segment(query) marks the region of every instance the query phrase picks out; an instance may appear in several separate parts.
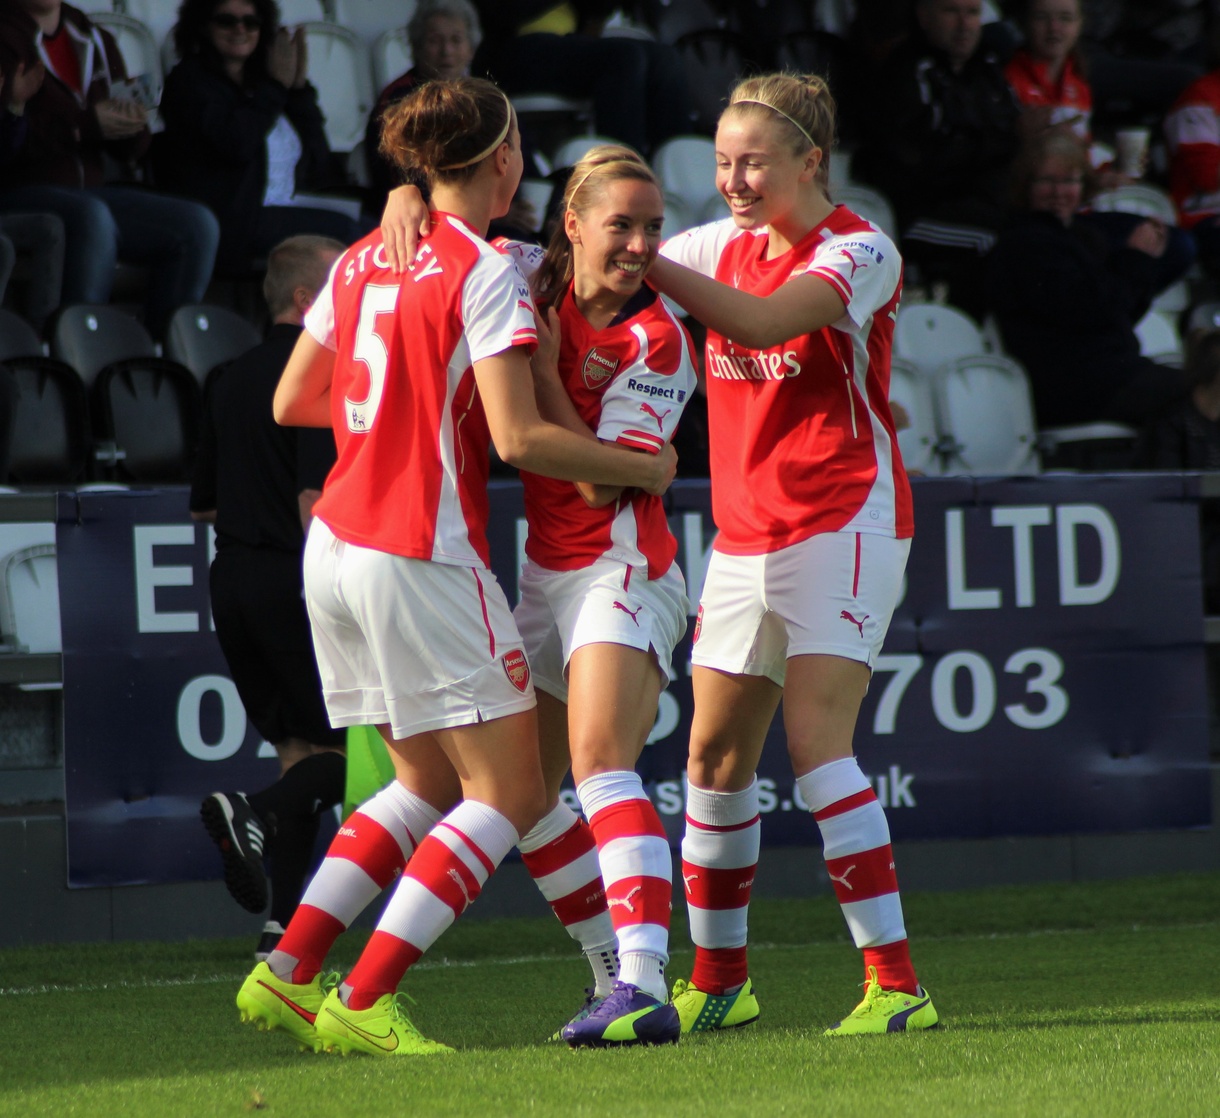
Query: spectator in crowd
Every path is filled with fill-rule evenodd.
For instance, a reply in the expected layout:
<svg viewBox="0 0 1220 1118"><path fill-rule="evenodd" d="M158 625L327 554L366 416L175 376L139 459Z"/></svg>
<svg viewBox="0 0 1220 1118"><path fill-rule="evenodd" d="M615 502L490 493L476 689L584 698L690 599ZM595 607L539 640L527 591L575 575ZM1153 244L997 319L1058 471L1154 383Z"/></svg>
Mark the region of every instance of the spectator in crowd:
<svg viewBox="0 0 1220 1118"><path fill-rule="evenodd" d="M883 191L893 201L902 234L902 252L924 283L946 282L952 302L979 316L983 260L1002 224L1008 171L1019 148L1018 108L996 53L981 45L982 0L915 0L916 31L894 51L877 75L871 104L864 115L865 135L852 163L853 175Z"/></svg>
<svg viewBox="0 0 1220 1118"><path fill-rule="evenodd" d="M365 156L371 183L368 196L368 207L371 212L382 212L389 191L400 184L402 174L380 149L381 119L386 109L414 91L423 82L434 79L451 80L469 74L471 62L482 38L478 14L469 0L420 0L407 26L413 66L383 89L369 117L365 135Z"/></svg>
<svg viewBox="0 0 1220 1118"><path fill-rule="evenodd" d="M1165 120L1164 131L1170 156L1169 183L1181 223L1193 233L1203 265L1214 274L1220 274L1220 22L1219 18L1212 30L1213 68L1184 90Z"/></svg>
<svg viewBox="0 0 1220 1118"><path fill-rule="evenodd" d="M605 20L618 5L610 0L580 0L559 4L551 0L477 0L486 36L473 66L476 73L488 72L507 93L544 92L593 100L594 128L600 135L620 140L647 155L666 139L692 130L692 108L683 60L670 44L631 38L601 36Z"/></svg>
<svg viewBox="0 0 1220 1118"><path fill-rule="evenodd" d="M1100 0L1082 0L1085 36L1083 46L1092 85L1095 114L1106 123L1119 121L1148 123L1162 119L1182 90L1203 71L1198 51L1207 38L1201 33L1205 18L1204 6L1212 0Z"/></svg>
<svg viewBox="0 0 1220 1118"><path fill-rule="evenodd" d="M57 213L67 231L63 295L65 303L104 303L109 300L117 258L151 267L145 310L146 326L159 337L175 307L202 299L211 276L219 233L215 217L203 206L144 189L138 181L140 161L151 141L145 108L131 97L132 88L114 38L77 9L58 0L10 0L0 10L0 69L5 75L3 95L11 112L14 94L37 66L45 67L46 76L24 103L25 135L12 162L0 169L0 211L33 210Z"/></svg>
<svg viewBox="0 0 1220 1118"><path fill-rule="evenodd" d="M1022 108L1022 132L1029 137L1051 127L1069 130L1089 147L1093 191L1110 190L1139 179L1123 173L1112 161L1112 150L1092 143L1092 93L1079 45L1083 20L1081 0L1028 0L1024 10L1025 45L1017 50L1004 71ZM1159 258L1154 290L1159 293L1186 274L1194 262L1198 251L1189 233L1176 227L1166 227L1166 248ZM1121 249L1143 218L1135 213L1084 211L1076 219L1092 225L1110 239L1113 250Z"/></svg>
<svg viewBox="0 0 1220 1118"><path fill-rule="evenodd" d="M345 783L344 732L331 729L326 713L303 596L302 557L305 530L336 452L331 430L280 427L272 417L272 398L286 362L302 330L303 319L344 244L317 235L297 235L271 249L263 288L272 323L267 340L210 376L190 501L192 518L216 525L216 554L210 572L211 607L217 636L248 716L260 734L274 746L280 762L280 779L258 793L218 792L204 799L200 814L224 861L226 883L235 899L248 910L261 913L269 900L263 853L271 864L270 911L255 957L263 958L275 947L298 904L316 840L320 813L342 802Z"/></svg>
<svg viewBox="0 0 1220 1118"><path fill-rule="evenodd" d="M1024 364L1029 373L1038 423L1051 426L1106 420L1142 425L1176 402L1187 389L1183 372L1143 358L1133 326L1149 308L1159 259L1167 241L1164 223L1149 218L1136 225L1124 247L1114 251L1105 236L1077 219L1087 167L1087 154L1079 138L1052 129L1031 139L1014 175L1015 218L1005 227L988 262L987 291L989 306L995 313L1006 349Z"/></svg>
<svg viewBox="0 0 1220 1118"><path fill-rule="evenodd" d="M205 203L220 219L221 235L217 269L224 273L242 272L287 236L303 233L330 236L348 245L365 230L349 215L299 199L298 191L321 191L345 185L343 171L329 149L316 90L308 82L304 32L281 27L275 0L184 0L174 30L174 43L181 59L167 77L160 107L166 130L157 140L155 158L159 181L169 189Z"/></svg>
<svg viewBox="0 0 1220 1118"><path fill-rule="evenodd" d="M41 332L48 318L61 304L65 242L66 236L62 219L56 214L45 212L0 211L0 302L8 299L8 287L20 254L31 261L22 310L27 320ZM20 62L15 69L0 114L0 168L7 168L16 161L27 136L26 103L40 87L45 77L45 67L40 63L29 65ZM5 83L0 72L0 87Z"/></svg>

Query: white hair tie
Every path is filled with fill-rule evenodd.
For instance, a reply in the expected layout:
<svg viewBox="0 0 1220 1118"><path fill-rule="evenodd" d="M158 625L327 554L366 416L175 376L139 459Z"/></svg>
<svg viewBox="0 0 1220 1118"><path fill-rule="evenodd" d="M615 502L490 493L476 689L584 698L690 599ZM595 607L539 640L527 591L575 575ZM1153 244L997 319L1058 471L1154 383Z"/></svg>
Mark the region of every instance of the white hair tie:
<svg viewBox="0 0 1220 1118"><path fill-rule="evenodd" d="M806 129L794 118L776 106L762 100L750 98L741 98L733 103L735 105L745 103L749 103L761 105L770 109L789 121L802 135L808 142L811 147L820 147Z"/></svg>

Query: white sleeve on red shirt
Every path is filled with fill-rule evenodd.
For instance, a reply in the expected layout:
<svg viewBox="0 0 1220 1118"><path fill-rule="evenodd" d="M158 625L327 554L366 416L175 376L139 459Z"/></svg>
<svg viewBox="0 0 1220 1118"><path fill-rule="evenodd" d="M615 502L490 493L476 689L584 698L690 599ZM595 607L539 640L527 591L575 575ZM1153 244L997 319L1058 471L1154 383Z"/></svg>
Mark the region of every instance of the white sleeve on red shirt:
<svg viewBox="0 0 1220 1118"><path fill-rule="evenodd" d="M688 229L665 242L661 249L661 255L706 276L713 277L725 247L738 235L746 235L735 224L731 217L722 220Z"/></svg>
<svg viewBox="0 0 1220 1118"><path fill-rule="evenodd" d="M334 264L324 284L304 317L304 328L319 344L333 352L337 349L335 331L334 281L341 257Z"/></svg>
<svg viewBox="0 0 1220 1118"><path fill-rule="evenodd" d="M696 375L685 331L658 300L658 306L669 321L652 319L650 332L640 323L630 328L640 348L630 366L620 370L603 394L597 433L599 439L609 442L619 442L656 453L672 438L685 405L695 388Z"/></svg>
<svg viewBox="0 0 1220 1118"><path fill-rule="evenodd" d="M513 261L525 279L530 282L541 265L546 252L540 245L518 241L504 237L497 237L490 242L493 247Z"/></svg>
<svg viewBox="0 0 1220 1118"><path fill-rule="evenodd" d="M533 302L528 285L510 258L497 252L483 252L466 277L462 294L462 320L472 363L497 354L518 345L527 346L530 353L536 348L537 338Z"/></svg>
<svg viewBox="0 0 1220 1118"><path fill-rule="evenodd" d="M864 326L876 310L891 299L901 279L901 257L890 238L874 227L865 230L830 236L819 245L805 271L829 282L844 301L847 314L833 326L851 332Z"/></svg>

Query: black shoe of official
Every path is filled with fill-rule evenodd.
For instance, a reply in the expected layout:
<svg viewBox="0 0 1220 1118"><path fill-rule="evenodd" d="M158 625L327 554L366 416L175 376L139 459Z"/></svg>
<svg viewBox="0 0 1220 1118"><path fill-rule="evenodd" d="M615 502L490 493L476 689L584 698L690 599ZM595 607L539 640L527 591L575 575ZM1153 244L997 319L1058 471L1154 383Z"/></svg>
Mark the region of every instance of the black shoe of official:
<svg viewBox="0 0 1220 1118"><path fill-rule="evenodd" d="M264 925L254 956L257 961L265 962L268 957L277 947L285 931L284 927L276 921L269 920Z"/></svg>
<svg viewBox="0 0 1220 1118"><path fill-rule="evenodd" d="M225 884L233 898L247 911L258 913L266 909L269 898L269 887L263 863L264 831L260 820L241 792L216 792L204 799L201 805L200 815L207 832L219 849L223 860Z"/></svg>

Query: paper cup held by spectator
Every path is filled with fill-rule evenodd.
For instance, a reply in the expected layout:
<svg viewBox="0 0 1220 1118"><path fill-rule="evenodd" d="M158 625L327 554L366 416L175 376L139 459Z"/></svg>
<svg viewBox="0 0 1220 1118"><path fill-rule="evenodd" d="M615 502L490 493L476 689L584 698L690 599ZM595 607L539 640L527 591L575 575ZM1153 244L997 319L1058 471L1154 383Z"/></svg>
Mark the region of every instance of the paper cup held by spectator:
<svg viewBox="0 0 1220 1118"><path fill-rule="evenodd" d="M1145 170L1151 131L1146 128L1132 128L1117 131L1115 135L1118 168L1124 174L1134 178L1142 177Z"/></svg>

